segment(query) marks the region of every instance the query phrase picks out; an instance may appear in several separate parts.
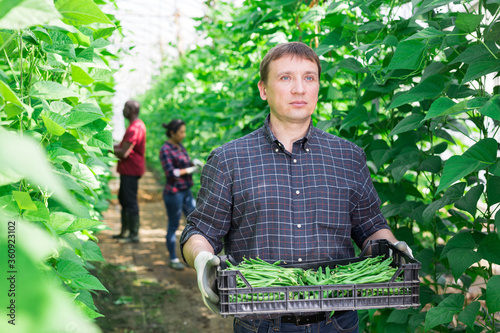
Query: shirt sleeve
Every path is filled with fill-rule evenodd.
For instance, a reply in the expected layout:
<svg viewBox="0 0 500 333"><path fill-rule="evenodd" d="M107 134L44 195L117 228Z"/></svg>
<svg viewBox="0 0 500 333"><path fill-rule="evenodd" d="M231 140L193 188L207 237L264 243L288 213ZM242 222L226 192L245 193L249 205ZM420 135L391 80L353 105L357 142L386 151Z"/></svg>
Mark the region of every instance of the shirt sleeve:
<svg viewBox="0 0 500 333"><path fill-rule="evenodd" d="M137 145L140 138L140 136L141 132L137 126L135 126L131 125L126 131L123 138L122 142L129 142L133 144L134 146Z"/></svg>
<svg viewBox="0 0 500 333"><path fill-rule="evenodd" d="M362 151L354 157L360 169L355 171L359 178L359 188L356 195L357 203L351 215L352 229L352 237L359 248L361 248L366 239L378 230L385 229L390 229L385 219L380 210L380 200L371 180L371 176L366 163L366 154Z"/></svg>
<svg viewBox="0 0 500 333"><path fill-rule="evenodd" d="M164 145L160 150L160 160L166 177L175 177L174 173L173 175L173 170L175 169L173 165L172 157L167 147Z"/></svg>
<svg viewBox="0 0 500 333"><path fill-rule="evenodd" d="M229 174L227 168L216 153L212 152L208 159L206 164L203 169L200 180L201 186L197 199L196 209L187 218L187 225L182 234L180 240L181 249L186 241L194 234L198 234L204 236L212 246L216 254L221 253L223 246L223 239L230 229L232 214L232 197Z"/></svg>

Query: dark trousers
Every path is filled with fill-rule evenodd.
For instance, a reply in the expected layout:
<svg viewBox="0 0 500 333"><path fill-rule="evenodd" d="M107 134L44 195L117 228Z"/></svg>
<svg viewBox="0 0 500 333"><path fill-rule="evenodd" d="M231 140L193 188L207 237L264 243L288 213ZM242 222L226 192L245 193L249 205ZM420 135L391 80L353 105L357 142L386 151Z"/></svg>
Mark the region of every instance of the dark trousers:
<svg viewBox="0 0 500 333"><path fill-rule="evenodd" d="M359 332L357 311L339 311L338 314L321 322L303 326L298 326L293 323L281 323L280 319L270 320L247 320L239 318L234 319L233 333L274 333L278 332L299 333L357 333Z"/></svg>
<svg viewBox="0 0 500 333"><path fill-rule="evenodd" d="M138 187L138 183L140 176L136 176L120 175L120 186L118 196L119 202L122 207L122 211L124 211L131 215L139 215L139 209L137 197Z"/></svg>

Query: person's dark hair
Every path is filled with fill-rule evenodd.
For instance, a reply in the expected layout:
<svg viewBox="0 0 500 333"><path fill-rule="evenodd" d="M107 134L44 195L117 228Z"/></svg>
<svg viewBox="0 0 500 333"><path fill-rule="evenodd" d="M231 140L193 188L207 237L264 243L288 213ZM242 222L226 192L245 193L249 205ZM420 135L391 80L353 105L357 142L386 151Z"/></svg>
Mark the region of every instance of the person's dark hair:
<svg viewBox="0 0 500 333"><path fill-rule="evenodd" d="M166 134L169 138L179 130L181 126L185 125L185 121L179 119L175 119L173 120L167 124L162 124L162 125L166 130Z"/></svg>
<svg viewBox="0 0 500 333"><path fill-rule="evenodd" d="M271 49L265 56L261 62L260 67L260 79L263 83L267 82L269 70L269 66L272 61L277 60L285 56L290 56L294 57L296 56L301 59L305 59L316 63L318 68L318 76L322 75L321 74L321 66L319 58L317 54L307 45L301 42L290 42L286 43L280 44Z"/></svg>
<svg viewBox="0 0 500 333"><path fill-rule="evenodd" d="M138 115L139 114L140 106L139 102L138 102L134 100L130 100L126 102L125 105L127 107L134 113Z"/></svg>

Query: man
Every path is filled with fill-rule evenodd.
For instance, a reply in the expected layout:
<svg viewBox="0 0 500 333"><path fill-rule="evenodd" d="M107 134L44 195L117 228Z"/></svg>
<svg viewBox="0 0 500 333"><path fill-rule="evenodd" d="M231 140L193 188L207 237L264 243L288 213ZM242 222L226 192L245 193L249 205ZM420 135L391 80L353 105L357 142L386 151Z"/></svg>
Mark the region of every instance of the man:
<svg viewBox="0 0 500 333"><path fill-rule="evenodd" d="M145 172L145 157L146 129L144 123L139 118L139 112L140 106L138 102L133 100L126 102L123 111L123 117L129 120L129 125L120 144L114 146L114 154L120 159L117 167L117 171L120 175L119 202L122 207L121 214L121 233L112 237L116 239L126 239L127 241L135 243L139 241L138 233L140 224L139 219L139 208L137 199L138 183L139 179ZM126 235L129 230L129 236Z"/></svg>
<svg viewBox="0 0 500 333"><path fill-rule="evenodd" d="M371 181L364 152L354 144L324 132L312 126L310 118L317 105L321 70L319 58L313 50L304 44L293 42L276 46L265 56L260 66L261 79L258 85L261 98L268 101L270 112L263 127L248 135L219 147L212 152L202 172L201 183L196 209L188 218L188 224L180 238L185 261L197 271L199 287L206 305L214 312L218 311L218 296L213 292L214 269L221 262L216 255L225 247L225 251L239 261L244 257L259 257L268 262L283 260L289 264L351 257L355 255L351 239L361 248L371 239L385 238L394 243L395 239L379 209L380 202ZM320 313L308 317L308 326L297 326L297 316L291 315L255 318L235 318L235 332L280 331L357 332L358 319L356 311L336 311L333 317Z"/></svg>

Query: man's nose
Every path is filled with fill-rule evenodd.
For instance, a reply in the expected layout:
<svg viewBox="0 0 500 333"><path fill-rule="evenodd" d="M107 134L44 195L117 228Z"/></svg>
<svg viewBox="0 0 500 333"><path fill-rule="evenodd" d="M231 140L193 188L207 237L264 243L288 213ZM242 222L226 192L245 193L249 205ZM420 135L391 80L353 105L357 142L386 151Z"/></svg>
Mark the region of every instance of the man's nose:
<svg viewBox="0 0 500 333"><path fill-rule="evenodd" d="M302 80L295 80L292 86L291 92L294 94L301 94L305 92L305 88L304 83Z"/></svg>

